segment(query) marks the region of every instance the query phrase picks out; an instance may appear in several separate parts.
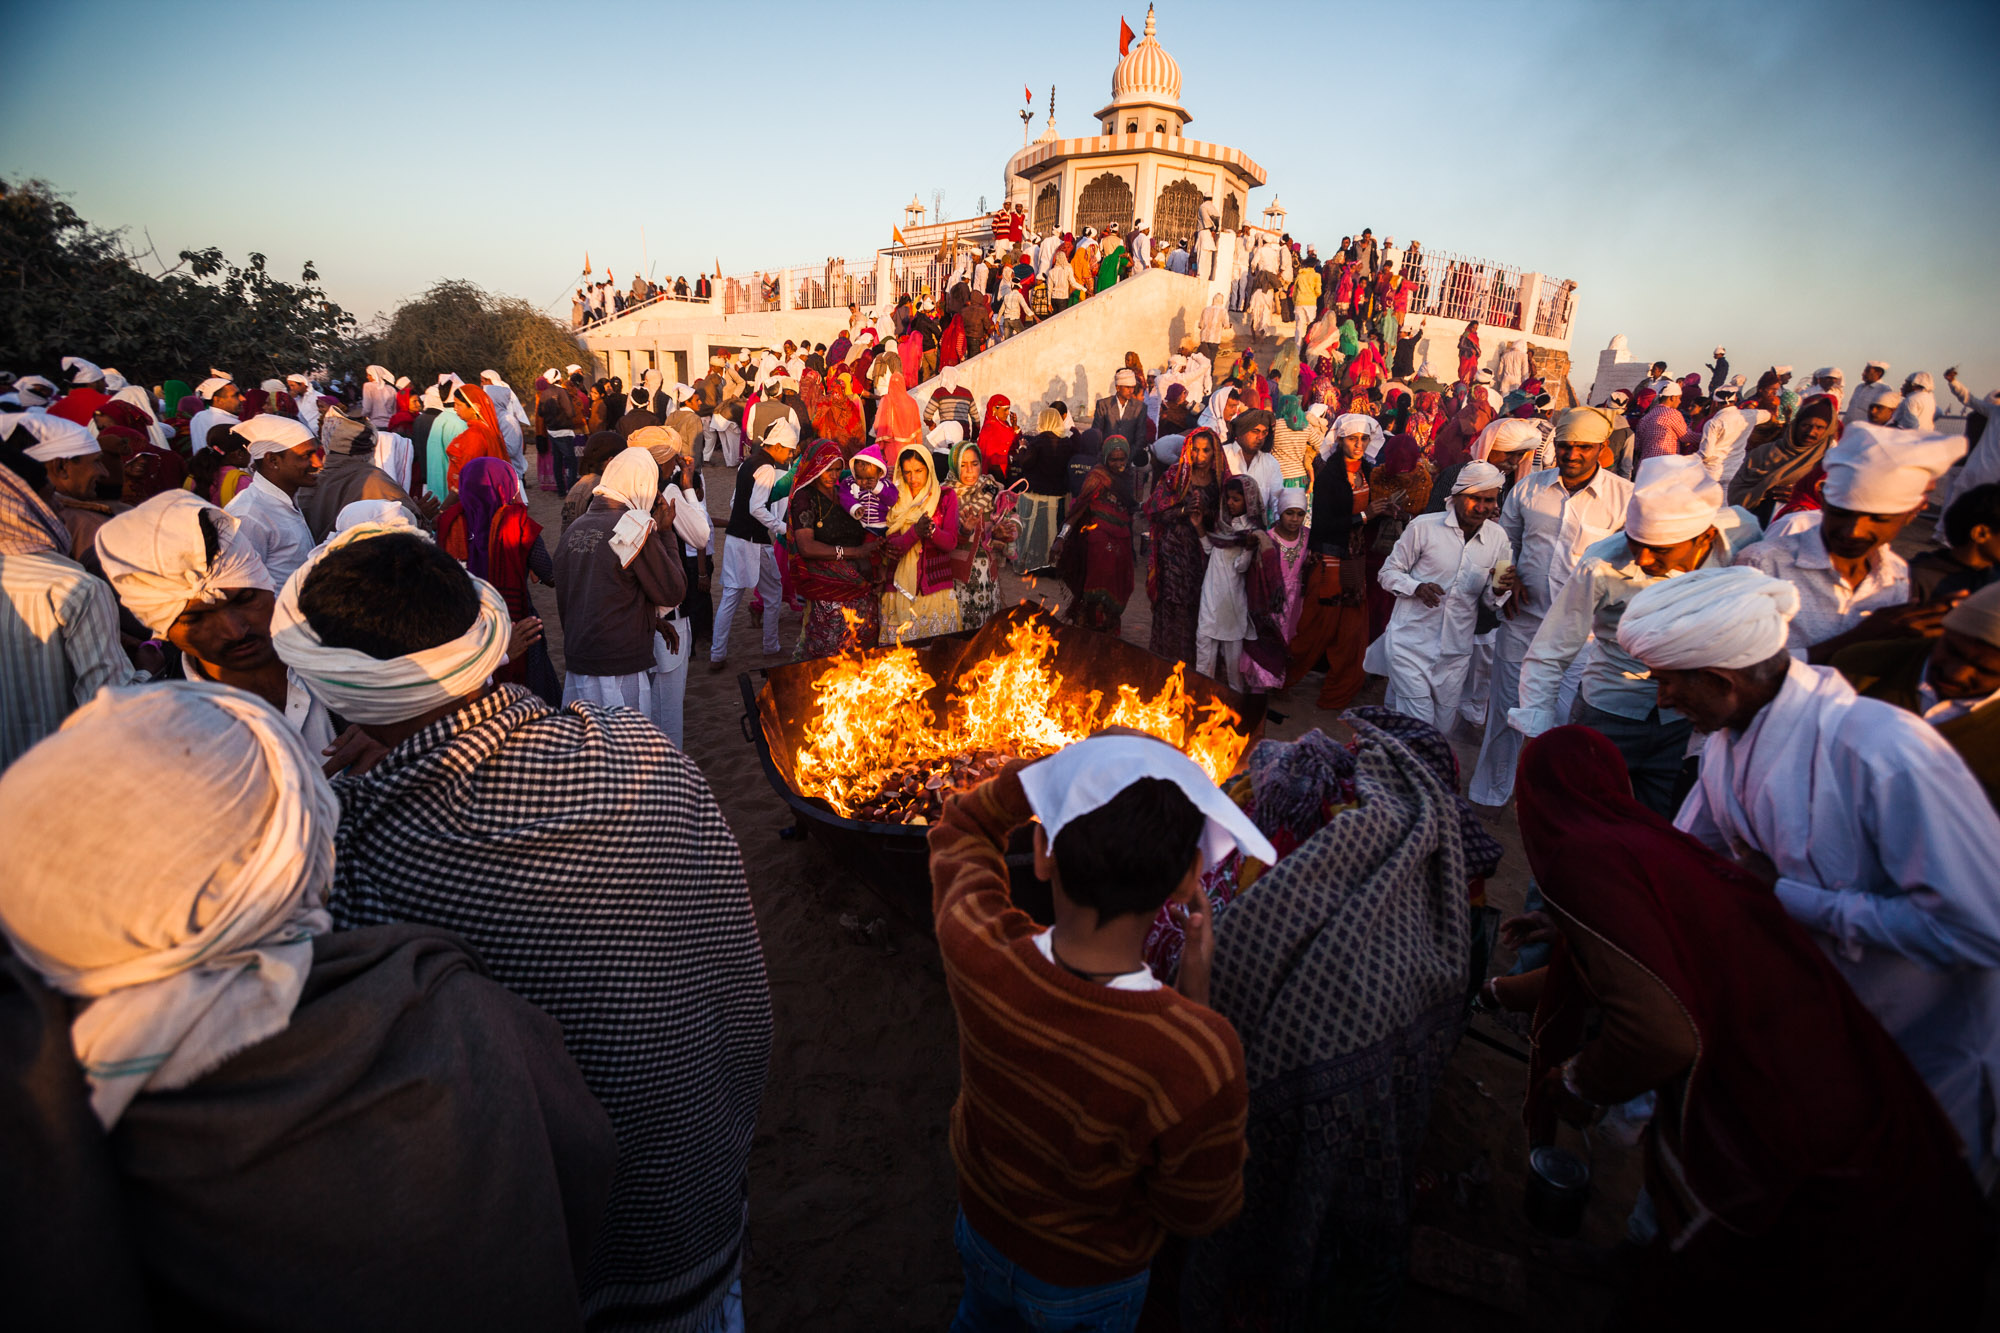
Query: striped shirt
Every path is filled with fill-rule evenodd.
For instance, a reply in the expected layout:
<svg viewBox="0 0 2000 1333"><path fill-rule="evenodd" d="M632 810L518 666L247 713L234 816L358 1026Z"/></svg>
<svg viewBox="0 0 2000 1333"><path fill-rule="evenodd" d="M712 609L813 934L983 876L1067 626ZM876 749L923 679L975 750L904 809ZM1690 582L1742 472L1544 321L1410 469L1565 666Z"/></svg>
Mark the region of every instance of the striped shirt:
<svg viewBox="0 0 2000 1333"><path fill-rule="evenodd" d="M1170 1233L1193 1236L1215 1231L1242 1210L1247 1090L1242 1048L1228 1020L1171 989L1125 990L1088 982L1049 960L1037 945L1039 926L1011 903L1005 849L1009 835L1032 815L1015 766L948 804L929 837L937 936L960 1032L961 1087L949 1127L961 1208L974 1229L1035 1278L1064 1286L1098 1285L1143 1271Z"/></svg>
<svg viewBox="0 0 2000 1333"><path fill-rule="evenodd" d="M89 701L103 686L132 684L136 675L122 650L118 634L117 601L109 585L69 559L51 552L0 555L0 586L13 612L0 620L0 769L58 727L71 711Z"/></svg>

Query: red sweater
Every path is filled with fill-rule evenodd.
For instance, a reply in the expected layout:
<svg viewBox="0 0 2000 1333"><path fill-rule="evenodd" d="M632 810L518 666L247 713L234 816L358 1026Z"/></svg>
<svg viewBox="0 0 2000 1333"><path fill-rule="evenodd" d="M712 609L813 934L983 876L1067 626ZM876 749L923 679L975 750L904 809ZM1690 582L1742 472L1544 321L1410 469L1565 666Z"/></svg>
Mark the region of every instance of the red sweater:
<svg viewBox="0 0 2000 1333"><path fill-rule="evenodd" d="M1015 1262L1042 1281L1069 1286L1096 1285L1125 1278L1146 1267L1169 1233L1201 1236L1227 1223L1242 1207L1247 1087L1242 1050L1229 1021L1171 989L1121 991L1078 978L1043 958L1034 941L1037 924L1011 903L1004 851L1008 834L1031 817L1016 765L948 804L929 836L937 935L960 1031L961 1091L952 1111L951 1138L962 1209L973 1227Z"/></svg>

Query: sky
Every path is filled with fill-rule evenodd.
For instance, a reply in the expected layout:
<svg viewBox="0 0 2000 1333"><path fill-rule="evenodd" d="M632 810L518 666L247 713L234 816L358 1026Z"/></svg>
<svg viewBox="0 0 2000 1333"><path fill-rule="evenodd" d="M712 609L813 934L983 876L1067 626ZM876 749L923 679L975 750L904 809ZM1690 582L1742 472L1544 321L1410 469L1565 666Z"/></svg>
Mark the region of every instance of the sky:
<svg viewBox="0 0 2000 1333"><path fill-rule="evenodd" d="M1003 163L1020 145L1024 84L1033 88L1038 136L1054 84L1058 133L1083 136L1108 98L1120 16L1142 30L1144 4L1038 3L993 6L638 4L611 9L538 3L123 3L71 0L58 16L12 25L0 95L0 175L46 178L88 218L164 253L215 244L234 259L259 250L287 278L310 259L331 296L365 320L444 278L466 279L564 314L585 257L618 275L745 271L872 255L911 198L942 190L952 219L1003 198ZM1242 149L1268 171L1249 213L1280 197L1292 234L1327 251L1360 227L1578 282L1573 383L1585 390L1599 348L1622 332L1634 357L1697 370L1723 342L1737 371L1840 364L1853 384L1870 357L1892 362L1891 378L1957 364L1975 390L2000 389L2000 82L1992 74L2000 4L1530 1L1214 5L1172 0L1158 12L1158 39L1181 67L1189 136Z"/></svg>

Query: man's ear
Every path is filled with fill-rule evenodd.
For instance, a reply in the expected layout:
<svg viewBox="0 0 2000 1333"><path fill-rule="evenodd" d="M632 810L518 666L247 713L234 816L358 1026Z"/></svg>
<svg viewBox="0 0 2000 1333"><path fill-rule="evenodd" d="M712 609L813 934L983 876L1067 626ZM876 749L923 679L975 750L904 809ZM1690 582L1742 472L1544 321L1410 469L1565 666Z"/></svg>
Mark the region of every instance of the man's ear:
<svg viewBox="0 0 2000 1333"><path fill-rule="evenodd" d="M1055 875L1055 863L1044 826L1037 821L1033 828L1033 842L1034 872L1039 880L1053 883Z"/></svg>

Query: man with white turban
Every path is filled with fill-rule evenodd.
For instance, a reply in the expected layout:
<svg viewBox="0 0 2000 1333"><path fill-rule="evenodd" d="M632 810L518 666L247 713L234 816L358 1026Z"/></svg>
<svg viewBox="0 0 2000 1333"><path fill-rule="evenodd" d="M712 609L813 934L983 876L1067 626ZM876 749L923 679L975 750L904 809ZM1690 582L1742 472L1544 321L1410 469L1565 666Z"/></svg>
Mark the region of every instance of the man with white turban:
<svg viewBox="0 0 2000 1333"><path fill-rule="evenodd" d="M197 452L208 444L208 432L216 425L236 426L240 421L235 409L242 404L242 395L228 373L212 370L210 376L196 385L195 392L207 405L190 419L188 428L191 450Z"/></svg>
<svg viewBox="0 0 2000 1333"><path fill-rule="evenodd" d="M583 1278L583 1311L616 1308L625 1322L710 1328L740 1280L747 1164L771 1043L768 987L739 850L699 769L645 716L579 701L557 711L521 685L491 683L509 636L505 598L422 537L363 525L332 539L282 590L272 624L278 652L325 702L392 749L369 773L336 779L342 814L329 907L338 930L397 921L423 922L463 933L501 982L560 1022L579 1066L619 1132L619 1185Z"/></svg>
<svg viewBox="0 0 2000 1333"><path fill-rule="evenodd" d="M209 682L106 691L0 777L0 922L17 962L0 998L11 1041L0 1076L11 1153L35 1170L11 1173L9 1213L37 1222L11 1239L10 1312L27 1326L169 1324L203 1327L296 1325L302 1307L343 1326L380 1327L471 1318L486 1326L578 1327L579 1255L571 1247L600 1223L618 1154L613 1129L563 1048L558 1023L490 980L465 943L441 931L404 926L336 933L323 901L333 873L337 801L297 737L263 701ZM77 1273L132 1277L79 1292Z"/></svg>
<svg viewBox="0 0 2000 1333"><path fill-rule="evenodd" d="M769 494L798 447L799 433L789 417L776 419L758 447L738 466L729 520L724 531L721 568L722 592L712 629L709 669L712 673L724 669L736 608L754 591L762 600L762 649L767 656L780 652L778 625L783 593L772 542L784 533L785 500L773 504Z"/></svg>
<svg viewBox="0 0 2000 1333"><path fill-rule="evenodd" d="M1646 587L1700 569L1726 567L1734 553L1759 539L1757 523L1745 510L1725 508L1723 490L1708 474L1701 459L1690 455L1657 457L1644 461L1627 503L1622 529L1584 549L1572 574L1552 601L1521 662L1518 705L1506 714L1508 725L1526 739L1569 721L1591 726L1612 741L1625 759L1637 800L1666 817L1673 813L1675 791L1694 726L1687 719L1658 705L1657 692L1643 665L1619 649L1616 630L1630 600ZM1574 676L1577 681L1574 711L1565 705L1566 684Z"/></svg>
<svg viewBox="0 0 2000 1333"><path fill-rule="evenodd" d="M1850 424L1870 421L1870 409L1876 400L1895 391L1883 380L1890 366L1887 361L1871 360L1865 364L1860 382L1847 398L1845 421ZM1900 406L1900 395L1896 396Z"/></svg>
<svg viewBox="0 0 2000 1333"><path fill-rule="evenodd" d="M1496 594L1516 587L1511 545L1497 521L1503 477L1493 465L1477 460L1464 464L1443 513L1418 515L1407 525L1381 570L1377 581L1398 599L1387 627L1369 655L1369 671L1387 671L1395 709L1445 731L1452 726L1466 676L1480 603L1497 609Z"/></svg>
<svg viewBox="0 0 2000 1333"><path fill-rule="evenodd" d="M233 428L230 434L245 441L251 460L251 478L230 501L226 511L240 522L245 536L262 561L274 585L281 585L312 551L316 538L296 499L299 490L314 483L324 460L324 450L300 422L268 414L261 414Z"/></svg>
<svg viewBox="0 0 2000 1333"><path fill-rule="evenodd" d="M120 646L117 602L108 585L71 559L72 535L47 502L51 492L44 465L17 452L23 432L12 430L0 455L0 600L0 684L0 769L62 724L63 719L107 685L123 685L135 679L134 667Z"/></svg>
<svg viewBox="0 0 2000 1333"><path fill-rule="evenodd" d="M1929 371L1918 371L1907 377L1901 391L1903 399L1891 423L1895 428L1929 433L1934 429L1935 401L1933 381Z"/></svg>
<svg viewBox="0 0 2000 1333"><path fill-rule="evenodd" d="M1565 413L1554 430L1555 467L1533 472L1509 491L1498 521L1517 559L1516 614L1503 620L1498 629L1483 742L1468 791L1469 798L1484 805L1501 806L1511 797L1516 765L1524 737L1507 723L1518 702L1522 664L1547 614L1566 587L1586 549L1623 529L1634 485L1603 466L1611 430L1610 416L1599 409L1580 407ZM1566 679L1564 694L1574 694L1574 683Z"/></svg>
<svg viewBox="0 0 2000 1333"><path fill-rule="evenodd" d="M360 414L377 430L385 430L396 410L396 394L393 373L378 365L369 365L366 369L364 383L361 390Z"/></svg>
<svg viewBox="0 0 2000 1333"><path fill-rule="evenodd" d="M1802 606L1790 625L1790 649L1800 658L1821 664L1850 643L1931 631L1944 608L1909 604L1908 564L1889 545L1927 504L1931 487L1966 450L1964 438L1856 424L1825 455L1824 509L1793 517L1735 560L1797 586Z"/></svg>
<svg viewBox="0 0 2000 1333"><path fill-rule="evenodd" d="M1700 455L1710 476L1721 483L1726 493L1730 483L1743 465L1751 432L1769 419L1770 413L1753 406L1746 410L1737 404L1738 389L1733 385L1722 385L1713 392L1716 408L1702 427Z"/></svg>
<svg viewBox="0 0 2000 1333"><path fill-rule="evenodd" d="M309 375L304 372L296 372L285 375L285 387L294 399L299 420L311 431L317 431L319 418L318 393Z"/></svg>
<svg viewBox="0 0 2000 1333"><path fill-rule="evenodd" d="M1648 588L1632 600L1618 629L1619 645L1650 668L1661 698L1710 734L1702 752L1700 777L1675 819L1676 826L1772 885L1779 903L1815 936L1862 1000L1903 1047L1959 1131L1975 1172L1990 1174L2000 1130L1993 1108L2000 1099L2000 880L1995 873L2000 821L1962 759L1936 731L1911 713L1858 695L1837 670L1798 662L1787 650L1789 621L1801 602L1795 586L1741 566L1698 572Z"/></svg>
<svg viewBox="0 0 2000 1333"><path fill-rule="evenodd" d="M18 419L18 434L27 438L24 450L27 457L41 463L46 471L55 509L70 534L71 542L65 553L73 560L84 563L94 547L97 531L112 516L128 508L122 502L98 500L98 486L109 477L101 447L88 428L64 418L41 413L27 413Z"/></svg>
<svg viewBox="0 0 2000 1333"><path fill-rule="evenodd" d="M2000 389L1979 396L1969 392L1953 367L1945 372L1946 386L1967 410L1967 427L1970 432L1973 415L1983 418L1983 430L1979 437L1982 447L1972 448L1964 465L1954 476L1949 489L1938 496L1940 512L1936 533L1938 542L1949 545L1942 512L1960 497L1976 487L2000 481Z"/></svg>

